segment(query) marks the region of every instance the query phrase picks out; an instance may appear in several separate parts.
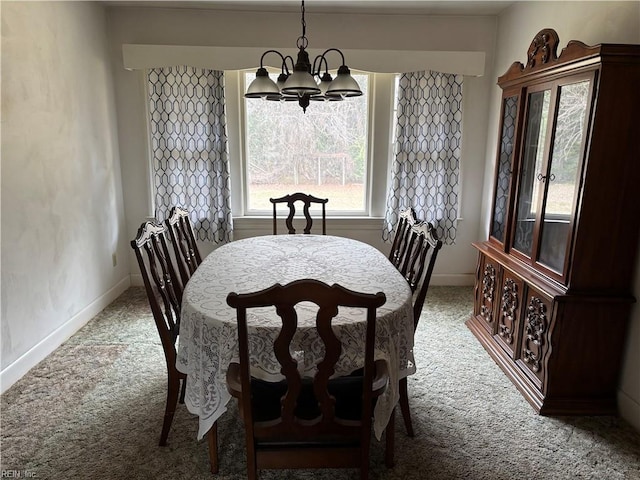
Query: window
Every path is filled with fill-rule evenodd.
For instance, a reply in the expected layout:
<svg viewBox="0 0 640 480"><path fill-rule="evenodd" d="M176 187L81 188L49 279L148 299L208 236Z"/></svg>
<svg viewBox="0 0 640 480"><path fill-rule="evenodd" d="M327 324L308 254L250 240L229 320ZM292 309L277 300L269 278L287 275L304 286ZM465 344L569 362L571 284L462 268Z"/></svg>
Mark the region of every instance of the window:
<svg viewBox="0 0 640 480"><path fill-rule="evenodd" d="M326 209L333 214L367 214L369 154L369 74L351 72L363 91L363 96L338 102L312 102L304 114L296 102L278 102L250 99L244 100L245 116L244 152L245 160L245 212L252 214L271 212L272 206L268 199L300 191L330 200ZM244 90L256 74L252 71L244 74Z"/></svg>

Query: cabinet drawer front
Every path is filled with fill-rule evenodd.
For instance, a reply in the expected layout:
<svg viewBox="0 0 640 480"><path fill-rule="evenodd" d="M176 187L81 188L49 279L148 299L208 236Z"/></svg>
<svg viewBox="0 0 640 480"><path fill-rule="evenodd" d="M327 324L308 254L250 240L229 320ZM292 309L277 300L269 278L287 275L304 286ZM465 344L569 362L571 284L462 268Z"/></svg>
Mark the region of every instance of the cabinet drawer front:
<svg viewBox="0 0 640 480"><path fill-rule="evenodd" d="M513 359L520 343L519 338L521 327L521 306L524 295L524 285L523 281L508 270L504 270L500 291L501 297L498 311L497 326L495 337L498 342Z"/></svg>

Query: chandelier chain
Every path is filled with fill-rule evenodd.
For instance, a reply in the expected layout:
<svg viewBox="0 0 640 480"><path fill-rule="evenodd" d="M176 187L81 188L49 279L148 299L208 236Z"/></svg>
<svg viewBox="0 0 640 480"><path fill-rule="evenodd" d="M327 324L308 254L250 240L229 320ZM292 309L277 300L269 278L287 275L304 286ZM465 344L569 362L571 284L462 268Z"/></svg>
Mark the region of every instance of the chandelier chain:
<svg viewBox="0 0 640 480"><path fill-rule="evenodd" d="M306 37L306 30L305 11L304 0L302 0L301 7L301 16L302 32L302 36L305 37Z"/></svg>
<svg viewBox="0 0 640 480"><path fill-rule="evenodd" d="M298 48L306 49L308 45L308 40L306 36L306 30L305 11L304 0L303 0L301 6L301 16L302 34L297 40L296 44Z"/></svg>

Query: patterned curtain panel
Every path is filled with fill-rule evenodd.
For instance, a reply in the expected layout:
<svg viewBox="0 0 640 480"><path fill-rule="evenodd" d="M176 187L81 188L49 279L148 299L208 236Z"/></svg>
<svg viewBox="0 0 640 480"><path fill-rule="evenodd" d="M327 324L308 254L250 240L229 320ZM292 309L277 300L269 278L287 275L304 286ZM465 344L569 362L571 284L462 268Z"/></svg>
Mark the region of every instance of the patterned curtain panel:
<svg viewBox="0 0 640 480"><path fill-rule="evenodd" d="M232 219L230 199L230 185L225 115L223 72L181 66L148 70L149 109L155 190L155 214L158 221L167 218L171 207L178 205L189 210L196 237L200 240L218 243L232 241Z"/></svg>
<svg viewBox="0 0 640 480"><path fill-rule="evenodd" d="M385 218L382 237L386 241L391 241L400 211L410 207L414 208L419 219L428 221L434 224L441 240L446 244L455 244L458 207L459 170L462 134L462 102L463 76L457 75L423 71L404 74L399 78L395 153L391 173L391 185L387 197Z"/></svg>

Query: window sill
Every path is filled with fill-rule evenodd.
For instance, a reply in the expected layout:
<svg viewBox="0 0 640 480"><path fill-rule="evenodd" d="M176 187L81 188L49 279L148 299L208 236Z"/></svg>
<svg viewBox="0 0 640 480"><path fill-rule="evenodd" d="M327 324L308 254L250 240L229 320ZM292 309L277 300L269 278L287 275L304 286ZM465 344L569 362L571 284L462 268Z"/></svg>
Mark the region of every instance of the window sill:
<svg viewBox="0 0 640 480"><path fill-rule="evenodd" d="M344 217L327 217L326 221L327 227L327 231L333 232L359 230L382 230L383 217ZM242 216L233 218L234 228L238 230L271 229L272 223L272 216ZM293 222L303 221L305 219L296 217ZM320 220L314 216L314 225ZM278 217L283 223L285 217Z"/></svg>

